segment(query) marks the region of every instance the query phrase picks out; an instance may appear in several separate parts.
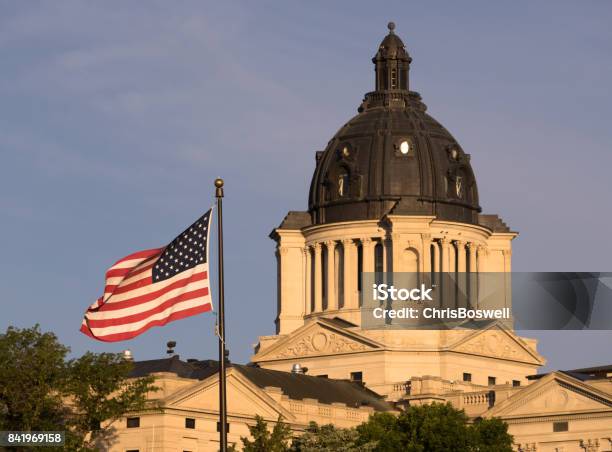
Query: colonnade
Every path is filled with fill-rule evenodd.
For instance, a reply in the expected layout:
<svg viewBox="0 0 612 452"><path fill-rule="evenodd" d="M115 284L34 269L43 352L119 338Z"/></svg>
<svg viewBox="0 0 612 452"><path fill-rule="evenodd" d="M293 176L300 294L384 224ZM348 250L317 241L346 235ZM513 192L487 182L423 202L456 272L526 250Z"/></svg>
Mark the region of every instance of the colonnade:
<svg viewBox="0 0 612 452"><path fill-rule="evenodd" d="M304 315L341 309L359 309L360 272L389 272L476 273L486 271L487 248L479 243L461 240L452 240L446 237L433 237L423 234L418 242L404 239L397 234L390 237L366 237L307 243L302 249L303 259ZM410 253L411 258L403 258L402 254Z"/></svg>

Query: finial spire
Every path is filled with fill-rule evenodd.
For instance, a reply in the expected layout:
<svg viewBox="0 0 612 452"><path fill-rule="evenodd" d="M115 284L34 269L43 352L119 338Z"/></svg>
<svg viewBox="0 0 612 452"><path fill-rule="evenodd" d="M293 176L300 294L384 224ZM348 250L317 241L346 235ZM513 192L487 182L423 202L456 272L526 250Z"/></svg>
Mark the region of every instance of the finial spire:
<svg viewBox="0 0 612 452"><path fill-rule="evenodd" d="M391 21L392 22L389 22L387 26L389 30L390 34L394 34L394 30L396 26L395 27L395 23Z"/></svg>

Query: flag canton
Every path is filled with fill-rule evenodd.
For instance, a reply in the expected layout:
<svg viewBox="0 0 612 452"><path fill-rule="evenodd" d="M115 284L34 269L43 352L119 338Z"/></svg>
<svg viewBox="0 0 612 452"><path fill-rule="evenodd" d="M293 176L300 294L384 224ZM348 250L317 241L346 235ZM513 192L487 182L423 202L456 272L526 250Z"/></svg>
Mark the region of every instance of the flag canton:
<svg viewBox="0 0 612 452"><path fill-rule="evenodd" d="M152 273L152 283L159 282L166 280L207 261L207 244L208 229L210 225L211 209L201 217L168 245L164 250L154 265Z"/></svg>

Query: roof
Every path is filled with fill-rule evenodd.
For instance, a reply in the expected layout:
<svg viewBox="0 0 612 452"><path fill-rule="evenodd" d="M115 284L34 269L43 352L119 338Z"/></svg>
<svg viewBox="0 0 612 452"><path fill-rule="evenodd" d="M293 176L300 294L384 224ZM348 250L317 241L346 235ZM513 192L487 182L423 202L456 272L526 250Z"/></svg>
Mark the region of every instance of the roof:
<svg viewBox="0 0 612 452"><path fill-rule="evenodd" d="M315 399L324 404L342 403L352 407L370 406L377 411L388 411L393 410L393 405L387 402L378 394L370 390L361 384L347 380L332 379L301 374L265 369L255 366L230 363L227 365L234 368L255 385L262 389L266 387L279 387L285 395L294 400ZM213 360L196 360L182 361L177 355L169 358L134 362L134 367L130 375L132 377L143 377L156 372L171 372L180 377L202 380L216 374L218 370L218 362Z"/></svg>
<svg viewBox="0 0 612 452"><path fill-rule="evenodd" d="M605 365L593 367L558 371L577 379L581 381L594 380L598 379L607 378L609 374L612 374L612 364L608 365ZM541 378L553 372L538 374L526 377L531 380L536 380Z"/></svg>
<svg viewBox="0 0 612 452"><path fill-rule="evenodd" d="M374 58L375 90L366 94L356 114L329 140L325 152L318 154L309 192L309 211L313 225L366 220L380 220L387 214L406 216L434 216L441 220L478 224L480 209L477 185L470 157L446 128L426 112L427 108L418 93L410 90L409 73L411 59L402 41L394 32L394 25L390 24L389 33L382 41ZM507 228L504 224L493 218L485 218L493 228Z"/></svg>

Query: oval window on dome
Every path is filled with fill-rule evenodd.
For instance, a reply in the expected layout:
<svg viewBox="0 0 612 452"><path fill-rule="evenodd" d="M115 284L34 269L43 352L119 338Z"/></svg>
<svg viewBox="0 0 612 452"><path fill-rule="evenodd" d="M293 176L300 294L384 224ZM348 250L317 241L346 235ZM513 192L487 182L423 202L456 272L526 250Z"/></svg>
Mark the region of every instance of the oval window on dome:
<svg viewBox="0 0 612 452"><path fill-rule="evenodd" d="M393 143L394 153L396 157L413 157L415 154L415 147L413 138L404 136L406 137L400 137Z"/></svg>

